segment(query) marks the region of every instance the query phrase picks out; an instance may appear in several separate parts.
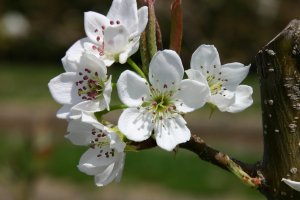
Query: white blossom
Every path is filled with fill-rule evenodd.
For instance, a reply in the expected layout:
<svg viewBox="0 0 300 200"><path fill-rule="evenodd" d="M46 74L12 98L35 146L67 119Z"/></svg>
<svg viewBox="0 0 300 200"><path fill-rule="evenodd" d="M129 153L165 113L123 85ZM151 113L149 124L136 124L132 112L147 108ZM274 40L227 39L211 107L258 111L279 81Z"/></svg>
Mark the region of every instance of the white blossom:
<svg viewBox="0 0 300 200"><path fill-rule="evenodd" d="M111 97L112 86L111 85L111 75L109 78L107 75L107 69L103 62L94 56L89 54L83 54L83 56L79 63L76 64L76 67L70 68L65 67L68 71L61 74L55 77L50 81L48 85L53 98L59 103L64 105L57 113L57 117L62 118L78 118L81 116L81 112L94 112L101 111L105 109L109 109L109 105ZM67 66L68 62L63 65Z"/></svg>
<svg viewBox="0 0 300 200"><path fill-rule="evenodd" d="M175 148L176 145L188 141L191 136L190 130L187 128L186 123L181 114L194 111L204 105L209 92L207 86L196 81L190 80L183 80L184 70L179 56L174 51L168 50L164 50L155 54L150 63L149 70L149 80L150 84L144 79L135 73L128 70L121 74L117 83L118 94L122 102L130 108L125 109L121 115L118 122L118 127L123 134L129 139L135 141L143 141L150 137L153 131L158 146L169 151Z"/></svg>
<svg viewBox="0 0 300 200"><path fill-rule="evenodd" d="M216 48L212 45L202 45L193 53L191 61L191 69L187 70L186 72L189 78L205 84L209 87L210 91L208 102L217 106L220 111L225 112L233 112L231 113L240 112L248 107L253 104L252 95L253 91L251 87L246 85L238 85L243 81L247 75L249 71L249 67L237 62L221 65L219 55Z"/></svg>
<svg viewBox="0 0 300 200"><path fill-rule="evenodd" d="M69 122L68 131L69 132L66 136L73 144L78 145L82 145L89 146L89 149L81 156L78 167L79 170L89 175L95 176L95 182L97 186L104 186L108 184L114 180L119 181L121 177L124 165L125 155L124 150L125 144L119 137L115 132L110 131L110 129L106 127L99 123L93 123L93 124L81 122L80 120L73 120Z"/></svg>
<svg viewBox="0 0 300 200"><path fill-rule="evenodd" d="M134 54L139 49L139 41L141 33L144 31L148 21L148 8L145 6L138 10L136 0L113 0L112 4L107 16L91 11L84 13L84 26L87 37L78 41L68 50L64 59L62 60L69 60L72 62L78 62L79 59L82 52L86 51L102 59L106 66L111 66L114 62L118 62L124 64L130 56Z"/></svg>

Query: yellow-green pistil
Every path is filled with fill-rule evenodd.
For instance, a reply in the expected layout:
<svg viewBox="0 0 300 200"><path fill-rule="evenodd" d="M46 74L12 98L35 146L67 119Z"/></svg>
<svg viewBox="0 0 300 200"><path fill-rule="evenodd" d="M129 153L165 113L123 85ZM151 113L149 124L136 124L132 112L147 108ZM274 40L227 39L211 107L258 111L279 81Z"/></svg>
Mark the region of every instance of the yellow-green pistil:
<svg viewBox="0 0 300 200"><path fill-rule="evenodd" d="M151 90L150 99L148 100L143 99L144 103L142 104L141 108L144 108L147 112L151 112L153 117L152 120L153 123L158 120L162 120L163 118L167 118L172 117L173 114L178 113L178 112L174 103L177 101L173 99L174 91L175 90L170 90L162 92L152 87L149 89Z"/></svg>
<svg viewBox="0 0 300 200"><path fill-rule="evenodd" d="M221 78L222 72L219 72L215 74L212 74L208 69L206 72L206 79L212 95L218 94L218 93L222 94L223 91L227 89L223 87L225 82L229 81L227 79L223 79ZM201 66L201 69L203 69L203 66ZM214 67L215 68L216 68L215 64Z"/></svg>

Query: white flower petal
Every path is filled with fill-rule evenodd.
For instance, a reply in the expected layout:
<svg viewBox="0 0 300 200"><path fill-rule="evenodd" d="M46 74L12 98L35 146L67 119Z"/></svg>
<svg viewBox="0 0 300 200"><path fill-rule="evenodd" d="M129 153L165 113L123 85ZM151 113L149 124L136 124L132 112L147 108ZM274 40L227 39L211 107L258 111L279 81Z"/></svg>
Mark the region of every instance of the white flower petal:
<svg viewBox="0 0 300 200"><path fill-rule="evenodd" d="M121 180L123 172L125 161L125 156L126 154L124 152L120 154L120 159L117 160L118 163L115 165L117 166L116 169L117 174L115 178L115 181L118 182Z"/></svg>
<svg viewBox="0 0 300 200"><path fill-rule="evenodd" d="M82 64L82 55L84 52L85 51L84 46L87 43L89 43L89 39L88 38L84 38L77 41L68 49L64 58L62 58L62 62L65 70L67 72L73 72L77 71L78 66L81 66Z"/></svg>
<svg viewBox="0 0 300 200"><path fill-rule="evenodd" d="M200 72L202 71L191 69L185 71L189 79L197 81L203 84L206 84L209 88L206 77Z"/></svg>
<svg viewBox="0 0 300 200"><path fill-rule="evenodd" d="M114 163L108 166L103 172L96 175L95 178L95 182L97 186L104 186L110 183L114 180L118 181L119 180L123 170L124 166L125 154L123 153L121 153L118 160Z"/></svg>
<svg viewBox="0 0 300 200"><path fill-rule="evenodd" d="M82 45L84 45L84 48L85 52L93 55L102 60L107 67L111 66L115 61L115 58L109 53L111 52L99 52L99 47L100 49L103 47L99 46L98 46L93 43L89 42L86 42ZM106 53L107 54L102 54L102 53Z"/></svg>
<svg viewBox="0 0 300 200"><path fill-rule="evenodd" d="M119 58L119 63L122 64L126 63L128 58L135 53L136 53L139 47L139 41L140 37L135 37L127 46L124 52L120 53Z"/></svg>
<svg viewBox="0 0 300 200"><path fill-rule="evenodd" d="M104 56L100 58L104 59L103 60L103 61L107 67L110 67L115 61L113 58Z"/></svg>
<svg viewBox="0 0 300 200"><path fill-rule="evenodd" d="M149 72L149 79L152 86L160 91L164 91L164 90L174 86L176 87L181 81L183 77L184 73L184 69L180 58L176 52L171 50L165 50L163 51L159 51L155 54L150 63Z"/></svg>
<svg viewBox="0 0 300 200"><path fill-rule="evenodd" d="M96 112L100 111L105 110L107 105L105 101L104 100L100 100L100 102L97 98L96 100L91 100L83 101L73 106L72 109L75 110L89 112Z"/></svg>
<svg viewBox="0 0 300 200"><path fill-rule="evenodd" d="M93 41L94 43L99 44L99 42L102 38L103 34L102 32L103 30L102 25L105 29L109 24L109 19L105 16L101 14L94 12L90 11L84 13L84 26L86 34L89 38L89 39Z"/></svg>
<svg viewBox="0 0 300 200"><path fill-rule="evenodd" d="M117 26L113 26L107 27L104 31L104 39L105 53L108 52L111 54L118 54L125 50L127 45L129 41L129 34L125 27L123 25L119 25Z"/></svg>
<svg viewBox="0 0 300 200"><path fill-rule="evenodd" d="M106 79L107 69L103 61L95 56L91 54L84 53L83 56L83 64L80 66L81 70L85 68L87 68L93 71L93 72L97 72L97 76L102 80ZM79 69L78 71L80 71Z"/></svg>
<svg viewBox="0 0 300 200"><path fill-rule="evenodd" d="M197 49L193 54L191 60L191 69L199 70L202 71L203 74L206 74L208 70L209 72L214 74L215 70L219 70L219 68L221 65L219 55L217 49L212 45L202 45L197 48Z"/></svg>
<svg viewBox="0 0 300 200"><path fill-rule="evenodd" d="M119 119L118 123L118 127L121 132L130 140L139 142L145 140L149 138L153 129L152 118L153 117L149 114L142 113L136 108L129 108L124 110Z"/></svg>
<svg viewBox="0 0 300 200"><path fill-rule="evenodd" d="M142 78L132 71L126 70L120 76L117 83L118 94L121 101L128 106L132 107L136 107L141 105L143 103L143 99L147 99L150 94L149 85L144 78Z"/></svg>
<svg viewBox="0 0 300 200"><path fill-rule="evenodd" d="M110 108L111 95L112 91L112 86L111 79L112 81L112 77L111 75L105 83L105 85L103 93L103 100L105 104L105 107L108 111Z"/></svg>
<svg viewBox="0 0 300 200"><path fill-rule="evenodd" d="M131 32L135 32L137 29L138 20L137 11L137 4L136 0L114 0L107 15L108 18L116 24L118 20L119 22L119 23L125 26L127 30Z"/></svg>
<svg viewBox="0 0 300 200"><path fill-rule="evenodd" d="M65 104L67 105L64 105L57 111L56 116L57 118L61 119L65 119L69 118L70 111L73 105L71 105Z"/></svg>
<svg viewBox="0 0 300 200"><path fill-rule="evenodd" d="M83 122L93 124L96 128L101 129L103 129L103 125L100 123L99 122L96 117L95 118L94 112L80 112L82 113L81 120Z"/></svg>
<svg viewBox="0 0 300 200"><path fill-rule="evenodd" d="M111 142L110 143L110 148L116 149L119 152L123 152L125 147L126 147L126 145L121 139L118 134L117 134L114 132L112 132L108 131L109 135L108 133L108 137L109 137Z"/></svg>
<svg viewBox="0 0 300 200"><path fill-rule="evenodd" d="M96 175L100 173L102 173L106 170L109 165L107 166L106 165L102 166L95 166L91 164L87 163L83 163L85 164L81 164L77 165L78 170L88 175L92 175L92 176ZM115 164L113 163L111 164L110 165L111 165Z"/></svg>
<svg viewBox="0 0 300 200"><path fill-rule="evenodd" d="M136 34L140 35L145 29L148 21L148 7L146 6L141 7L138 11L138 33Z"/></svg>
<svg viewBox="0 0 300 200"><path fill-rule="evenodd" d="M170 151L174 149L178 144L186 142L190 139L191 135L190 131L187 127L184 122L185 121L181 119L182 117L183 116L179 115L175 118L165 119L161 120L164 125L165 126L160 126L156 127L155 131L155 135L156 141L158 146L168 151Z"/></svg>
<svg viewBox="0 0 300 200"><path fill-rule="evenodd" d="M226 90L225 92L224 90L222 94L217 93L219 94L212 95L208 101L213 104L216 105L221 112L225 112L228 108L230 106L235 103L235 96L234 92L233 92Z"/></svg>
<svg viewBox="0 0 300 200"><path fill-rule="evenodd" d="M80 99L78 96L77 91L75 87L74 81L76 77L76 73L74 72L66 72L57 76L50 80L48 84L49 89L52 96L58 103L63 104L73 104L80 101Z"/></svg>
<svg viewBox="0 0 300 200"><path fill-rule="evenodd" d="M236 87L244 80L247 75L249 71L250 65L246 66L240 63L236 63L236 62L234 63L229 63L224 65L223 64L221 69L222 75L222 79L227 79L228 81L224 83L224 87L230 90L235 90Z"/></svg>
<svg viewBox="0 0 300 200"><path fill-rule="evenodd" d="M282 181L289 186L295 190L300 192L300 182L293 181L288 179L283 178Z"/></svg>
<svg viewBox="0 0 300 200"><path fill-rule="evenodd" d="M104 170L100 173L95 174L95 182L97 186L101 187L106 185L112 182L116 176L116 173L113 173L116 163L111 163L113 164L108 165L105 170Z"/></svg>
<svg viewBox="0 0 300 200"><path fill-rule="evenodd" d="M192 80L183 80L180 84L180 90L175 94L174 99L176 99L175 105L177 110L184 113L189 112L191 112L197 109L202 107L205 104L210 93L209 87L205 84Z"/></svg>
<svg viewBox="0 0 300 200"><path fill-rule="evenodd" d="M245 85L242 85L238 86L235 92L235 102L226 109L227 112L235 113L240 112L252 105L253 101L252 96L253 91L252 87Z"/></svg>
<svg viewBox="0 0 300 200"><path fill-rule="evenodd" d="M71 120L68 125L67 132L68 130L68 134L65 137L70 140L73 144L78 145L89 145L91 140L96 137L91 133L94 128L95 127L91 124L82 122L79 120ZM104 128L103 124L101 129L105 129Z"/></svg>
<svg viewBox="0 0 300 200"><path fill-rule="evenodd" d="M96 175L94 174L89 173L89 172L97 167L106 166L110 165L110 164L115 162L118 158L117 154L115 152L114 156L111 156L111 154L107 154L109 155L108 157L104 154L107 152L111 152L112 149L107 146L103 146L101 149L97 148L94 149L90 148L81 156L78 167L80 170L81 171L91 175ZM104 152L99 152L102 150ZM99 158L98 155L101 155Z"/></svg>

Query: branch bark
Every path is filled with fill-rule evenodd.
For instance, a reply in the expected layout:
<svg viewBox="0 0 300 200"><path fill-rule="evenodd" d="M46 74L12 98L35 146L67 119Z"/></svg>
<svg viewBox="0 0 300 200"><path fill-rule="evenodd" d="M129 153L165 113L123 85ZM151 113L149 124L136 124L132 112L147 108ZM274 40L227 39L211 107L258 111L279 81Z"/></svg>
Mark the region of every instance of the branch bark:
<svg viewBox="0 0 300 200"><path fill-rule="evenodd" d="M238 178L245 184L251 187L256 188L260 187L262 179L257 173L258 165L249 165L235 159L230 158L229 156L217 150L212 148L205 143L200 137L196 135L192 135L191 139L188 142L180 144L179 147L190 151L196 154L199 158L223 169L233 174ZM142 142L132 142L128 145L134 146L136 150L143 150L151 148L156 147L156 141L152 138Z"/></svg>
<svg viewBox="0 0 300 200"><path fill-rule="evenodd" d="M300 199L300 193L290 188L281 181L282 178L288 178L296 181L300 181L300 147L299 119L300 109L300 31L300 20L293 20L285 29L268 44L260 50L256 57L255 64L257 67L260 81L262 109L264 133L264 154L262 164L262 172L265 178L265 186L261 188L261 192L270 200L285 200Z"/></svg>

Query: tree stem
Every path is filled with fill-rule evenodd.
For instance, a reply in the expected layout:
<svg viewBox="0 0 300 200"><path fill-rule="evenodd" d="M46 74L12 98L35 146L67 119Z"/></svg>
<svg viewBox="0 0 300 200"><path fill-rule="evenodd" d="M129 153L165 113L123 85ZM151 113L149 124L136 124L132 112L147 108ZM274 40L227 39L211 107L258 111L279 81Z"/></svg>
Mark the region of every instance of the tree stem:
<svg viewBox="0 0 300 200"><path fill-rule="evenodd" d="M188 142L180 144L179 147L180 148L186 149L198 155L199 158L223 169L233 174L242 181L246 185L254 188L258 188L261 184L262 178L257 175L256 170L256 165L249 165L236 160L231 158L227 155L223 153L208 146L200 137L196 135L192 135L191 139ZM151 138L147 140L142 142L132 142L129 144L135 146L135 150L142 150L151 148L156 147L155 139Z"/></svg>
<svg viewBox="0 0 300 200"><path fill-rule="evenodd" d="M300 199L300 193L290 188L281 181L282 178L288 178L296 181L300 181L300 176L299 172L300 168L300 150L299 146L300 136L299 128L300 100L300 33L300 20L293 20L285 29L268 44L260 50L256 57L255 65L257 66L258 72L260 78L262 110L263 119L264 153L262 164L262 172L265 179L265 184L261 191L269 200L285 200Z"/></svg>

